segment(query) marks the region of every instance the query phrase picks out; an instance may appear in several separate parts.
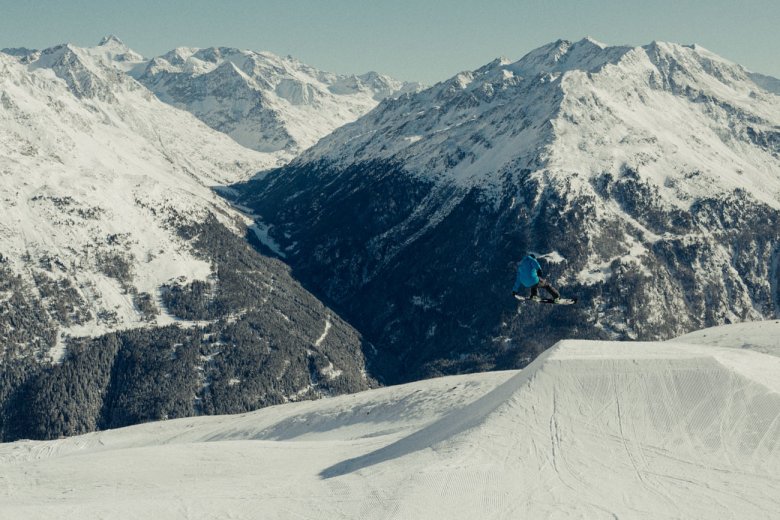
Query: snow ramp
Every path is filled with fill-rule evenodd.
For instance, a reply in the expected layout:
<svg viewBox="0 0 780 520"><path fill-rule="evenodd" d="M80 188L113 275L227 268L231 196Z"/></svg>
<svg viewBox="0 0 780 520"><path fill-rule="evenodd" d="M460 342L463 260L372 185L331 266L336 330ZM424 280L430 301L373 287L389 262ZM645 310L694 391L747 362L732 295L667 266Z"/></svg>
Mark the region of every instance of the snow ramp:
<svg viewBox="0 0 780 520"><path fill-rule="evenodd" d="M530 366L474 402L381 449L335 465L322 472L329 479L359 470L365 475L388 472L391 459L406 469L395 488L429 489L437 504L407 511L411 518L447 510L447 518L500 517L515 515L546 518L772 518L780 509L780 418L780 360L752 352L679 344L564 341L552 348Z"/></svg>

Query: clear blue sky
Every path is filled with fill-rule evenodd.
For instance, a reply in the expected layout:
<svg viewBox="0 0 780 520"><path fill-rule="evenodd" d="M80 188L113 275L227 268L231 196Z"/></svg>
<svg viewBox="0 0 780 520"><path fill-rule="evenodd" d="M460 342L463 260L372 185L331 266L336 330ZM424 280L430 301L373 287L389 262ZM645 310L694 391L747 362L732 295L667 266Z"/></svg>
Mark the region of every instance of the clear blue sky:
<svg viewBox="0 0 780 520"><path fill-rule="evenodd" d="M0 0L0 47L44 48L68 41L83 46L95 46L103 35L116 34L129 46L149 58L179 46L228 46L291 55L317 68L338 73L362 73L372 69L403 79L435 83L463 70L476 68L501 55L516 60L532 49L559 38L578 40L587 35L610 45L622 44L641 45L657 40L699 44L754 71L780 77L780 0L737 1L733 0L607 0L599 2L584 0L391 0L47 0Z"/></svg>

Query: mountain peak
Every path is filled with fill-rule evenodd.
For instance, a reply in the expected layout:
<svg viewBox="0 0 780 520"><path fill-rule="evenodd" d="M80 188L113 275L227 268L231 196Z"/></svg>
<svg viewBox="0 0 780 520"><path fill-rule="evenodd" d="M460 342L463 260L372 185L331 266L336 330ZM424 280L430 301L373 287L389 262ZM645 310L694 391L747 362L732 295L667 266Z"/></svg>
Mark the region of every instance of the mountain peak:
<svg viewBox="0 0 780 520"><path fill-rule="evenodd" d="M512 71L522 76L533 76L539 74L561 72L578 69L583 70L595 70L608 63L615 63L624 55L631 50L631 47L623 46L608 46L588 36L576 42L561 39L533 50L524 56L510 67Z"/></svg>
<svg viewBox="0 0 780 520"><path fill-rule="evenodd" d="M581 45L594 45L602 49L603 49L609 46L595 39L590 36L586 36L576 44Z"/></svg>
<svg viewBox="0 0 780 520"><path fill-rule="evenodd" d="M97 46L103 47L107 46L116 47L122 47L126 48L127 47L122 40L112 34L102 38Z"/></svg>
<svg viewBox="0 0 780 520"><path fill-rule="evenodd" d="M485 65L474 71L476 75L488 73L497 69L504 68L508 65L512 65L512 61L507 58L503 56L501 56L494 59L490 62Z"/></svg>

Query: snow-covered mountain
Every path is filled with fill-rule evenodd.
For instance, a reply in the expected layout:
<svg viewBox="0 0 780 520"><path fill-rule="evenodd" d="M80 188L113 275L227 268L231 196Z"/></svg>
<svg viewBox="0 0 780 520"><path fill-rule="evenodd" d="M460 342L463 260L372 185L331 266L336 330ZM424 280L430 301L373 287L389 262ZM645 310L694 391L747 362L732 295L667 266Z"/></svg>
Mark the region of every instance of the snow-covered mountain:
<svg viewBox="0 0 780 520"><path fill-rule="evenodd" d="M190 114L160 101L152 92L116 67L119 62L130 66L140 58L112 37L88 50L67 44L40 51L0 53L0 355L3 367L0 385L0 438L49 437L144 420L218 411L223 406L238 412L272 403L368 387L359 334L293 281L285 265L255 253L245 242L248 220L215 194L212 188L248 178L259 170L280 164L283 156L250 150L204 124ZM168 360L180 358L181 371L162 374ZM118 332L99 339L72 342L69 338ZM158 392L162 394L153 406L139 403ZM170 385L154 385L148 378L167 377ZM63 364L52 368L44 362L50 358ZM73 385L84 385L88 390L72 393ZM161 328L174 323L185 327Z"/></svg>
<svg viewBox="0 0 780 520"><path fill-rule="evenodd" d="M780 358L742 348L746 343L758 349L780 349L780 322L762 322L716 332L718 346L670 343L562 341L523 370L446 377L313 402L288 404L240 416L182 419L46 442L18 442L0 445L4 484L0 489L0 515L11 519L154 518L162 519L249 518L436 518L461 519L536 518L771 519L780 509L776 480L780 471ZM711 331L703 330L696 337L706 339Z"/></svg>
<svg viewBox="0 0 780 520"><path fill-rule="evenodd" d="M142 293L155 293L162 283L179 276L204 279L210 274L210 263L197 258L168 222L178 216L185 222L200 222L208 215L218 215L226 224L235 218L209 187L238 180L276 163L276 157L247 150L183 112L158 101L147 89L94 56L93 52L69 44L39 52L25 64L4 54L0 54L0 101L0 155L3 208L1 251L14 272L32 274L30 265L40 266L56 279L67 277L74 283L94 314L81 325L92 325L87 329L75 327L73 331L96 332L109 329L95 316L103 312L115 314L115 321L126 326L143 323L124 284ZM101 258L123 259L132 273L125 283L106 274L100 264Z"/></svg>
<svg viewBox="0 0 780 520"><path fill-rule="evenodd" d="M600 338L666 338L704 326L779 315L780 296L780 98L756 83L757 76L701 47L657 42L641 47L610 47L586 38L580 42L557 41L533 51L515 63L503 58L417 93L386 101L362 118L333 132L290 164L242 187L241 201L262 217L275 241L307 284L340 304L350 319L386 352L386 377L403 380L439 372L524 363L506 346L518 344L528 351L570 336ZM510 295L516 261L529 250L540 253L553 283L581 301L578 306L565 309L529 305L519 309Z"/></svg>
<svg viewBox="0 0 780 520"><path fill-rule="evenodd" d="M776 172L778 98L761 89L745 70L701 48L655 42L643 48L607 47L589 38L575 43L559 41L536 50L514 64L500 59L476 71L463 73L417 96L386 104L357 123L335 133L297 162L326 161L344 166L367 161L402 161L406 169L421 176L466 184L501 186L501 173L510 168L544 168L559 176L570 177L573 170L591 177L626 166L636 169L666 189L661 194L687 208L692 198L744 187L761 200L777 207L780 185ZM674 187L693 165L711 170L719 166L717 187L701 181L679 193ZM759 156L747 152L751 145L758 148Z"/></svg>
<svg viewBox="0 0 780 520"><path fill-rule="evenodd" d="M178 48L133 69L132 74L165 102L189 111L211 127L230 136L237 142L252 149L267 152L288 152L290 158L340 126L353 121L373 108L383 99L420 89L418 84L401 82L375 72L359 75L338 75L318 70L290 57L283 58L267 52L257 52L222 47L201 49Z"/></svg>

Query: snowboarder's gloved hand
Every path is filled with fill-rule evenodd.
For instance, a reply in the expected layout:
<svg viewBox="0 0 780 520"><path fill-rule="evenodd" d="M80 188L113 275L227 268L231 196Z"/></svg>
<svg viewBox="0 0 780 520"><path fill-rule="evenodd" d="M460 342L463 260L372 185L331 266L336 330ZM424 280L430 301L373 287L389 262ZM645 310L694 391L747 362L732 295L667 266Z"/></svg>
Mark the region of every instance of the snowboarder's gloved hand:
<svg viewBox="0 0 780 520"><path fill-rule="evenodd" d="M537 272L537 274L539 278L543 278L543 273L541 269L538 269Z"/></svg>

